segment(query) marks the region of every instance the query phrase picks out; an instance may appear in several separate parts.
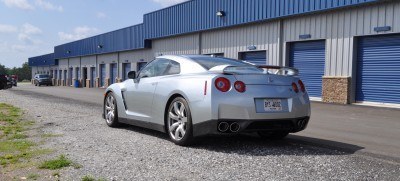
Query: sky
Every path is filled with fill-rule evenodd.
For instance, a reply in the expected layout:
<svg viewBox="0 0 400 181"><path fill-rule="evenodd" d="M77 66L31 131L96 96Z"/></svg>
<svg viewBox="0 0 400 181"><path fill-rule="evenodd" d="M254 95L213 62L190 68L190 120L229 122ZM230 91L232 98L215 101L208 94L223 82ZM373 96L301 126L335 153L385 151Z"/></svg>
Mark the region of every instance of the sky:
<svg viewBox="0 0 400 181"><path fill-rule="evenodd" d="M0 64L10 68L15 67L19 67L31 57L51 53L53 53L55 46L77 40L103 33L142 23L144 14L185 1L186 0L0 0Z"/></svg>

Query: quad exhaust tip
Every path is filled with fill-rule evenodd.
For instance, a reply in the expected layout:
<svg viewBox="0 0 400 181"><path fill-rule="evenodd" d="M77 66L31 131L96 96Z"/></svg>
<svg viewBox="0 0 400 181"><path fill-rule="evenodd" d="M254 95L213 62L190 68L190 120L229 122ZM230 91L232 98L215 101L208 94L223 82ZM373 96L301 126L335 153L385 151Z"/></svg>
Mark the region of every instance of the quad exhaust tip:
<svg viewBox="0 0 400 181"><path fill-rule="evenodd" d="M229 127L230 127L228 123L226 122L220 122L218 125L218 131L223 132L224 132L228 131Z"/></svg>
<svg viewBox="0 0 400 181"><path fill-rule="evenodd" d="M237 123L235 122L231 124L230 127L230 131L234 133L238 132L240 129L240 125Z"/></svg>

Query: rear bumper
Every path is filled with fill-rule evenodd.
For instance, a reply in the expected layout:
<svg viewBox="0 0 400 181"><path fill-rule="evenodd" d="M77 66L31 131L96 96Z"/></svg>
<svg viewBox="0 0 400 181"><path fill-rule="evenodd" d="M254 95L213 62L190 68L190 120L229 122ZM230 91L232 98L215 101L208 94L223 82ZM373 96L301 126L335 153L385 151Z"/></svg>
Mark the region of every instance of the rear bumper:
<svg viewBox="0 0 400 181"><path fill-rule="evenodd" d="M246 132L267 131L287 131L291 133L299 132L303 130L307 127L310 117L305 117L294 118L284 119L275 119L247 120L239 119L241 120L231 119L227 119L211 120L199 123L193 125L194 136L217 135L235 134L240 133ZM241 126L237 132L233 132L229 130L224 132L218 130L218 125L222 122L226 122L230 125L235 122Z"/></svg>

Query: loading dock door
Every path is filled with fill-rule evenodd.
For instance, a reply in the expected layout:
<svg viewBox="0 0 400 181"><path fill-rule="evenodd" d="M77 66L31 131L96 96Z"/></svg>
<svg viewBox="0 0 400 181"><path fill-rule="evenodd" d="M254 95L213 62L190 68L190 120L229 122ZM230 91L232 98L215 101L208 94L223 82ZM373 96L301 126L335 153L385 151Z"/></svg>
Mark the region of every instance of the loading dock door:
<svg viewBox="0 0 400 181"><path fill-rule="evenodd" d="M356 101L361 102L370 102L389 103L400 104L400 35L387 35L383 36L373 36L360 38L358 42L358 49L357 68Z"/></svg>
<svg viewBox="0 0 400 181"><path fill-rule="evenodd" d="M101 64L100 67L100 74L101 72L100 79L101 79L100 82L100 87L101 87L105 86L106 72L105 64Z"/></svg>
<svg viewBox="0 0 400 181"><path fill-rule="evenodd" d="M118 72L117 68L117 64L113 63L114 64L110 64L111 71L110 74L110 80L111 84L115 83L115 81L117 77L117 70Z"/></svg>
<svg viewBox="0 0 400 181"><path fill-rule="evenodd" d="M311 41L307 42L300 42L292 43L291 46L289 60L289 66L299 69L299 75L302 80L306 86L308 93L310 97L320 98L322 94L322 77L324 76L325 62L325 41Z"/></svg>
<svg viewBox="0 0 400 181"><path fill-rule="evenodd" d="M69 71L69 86L73 86L73 80L72 82L73 78L73 68L70 68Z"/></svg>
<svg viewBox="0 0 400 181"><path fill-rule="evenodd" d="M265 51L256 51L252 52L243 52L240 54L241 60L252 63L258 65L266 65L267 63L267 52Z"/></svg>
<svg viewBox="0 0 400 181"><path fill-rule="evenodd" d="M95 84L94 84L96 76L96 68L95 67L91 67L90 69L91 73L90 83L90 87L95 87Z"/></svg>
<svg viewBox="0 0 400 181"><path fill-rule="evenodd" d="M127 80L128 78L128 74L131 70L131 64L129 63L124 63L123 66L123 71L124 69L123 76L123 80Z"/></svg>

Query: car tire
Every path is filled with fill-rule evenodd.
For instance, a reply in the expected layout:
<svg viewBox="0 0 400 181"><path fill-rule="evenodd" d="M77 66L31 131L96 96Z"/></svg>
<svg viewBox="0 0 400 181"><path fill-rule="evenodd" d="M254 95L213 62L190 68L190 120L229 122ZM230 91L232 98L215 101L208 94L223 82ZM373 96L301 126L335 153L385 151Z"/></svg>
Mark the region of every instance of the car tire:
<svg viewBox="0 0 400 181"><path fill-rule="evenodd" d="M118 120L118 109L116 100L114 95L111 91L110 93L108 93L104 101L104 108L103 108L105 120L107 125L110 127L116 127L120 126L120 124Z"/></svg>
<svg viewBox="0 0 400 181"><path fill-rule="evenodd" d="M194 139L193 134L193 127L191 113L190 109L187 102L184 98L180 97L176 97L169 105L166 114L166 129L171 141L178 145L183 146L188 146L192 144Z"/></svg>
<svg viewBox="0 0 400 181"><path fill-rule="evenodd" d="M260 137L263 138L269 139L276 140L284 139L287 135L288 137L289 132L287 131L272 131L274 132L268 131L261 131L257 132Z"/></svg>

